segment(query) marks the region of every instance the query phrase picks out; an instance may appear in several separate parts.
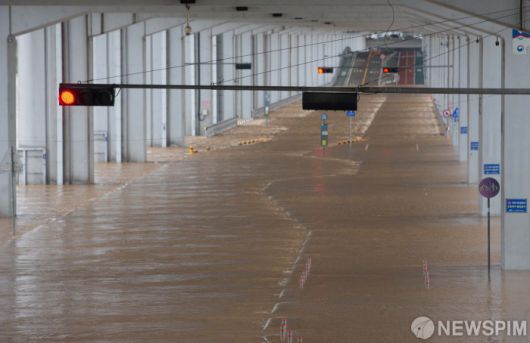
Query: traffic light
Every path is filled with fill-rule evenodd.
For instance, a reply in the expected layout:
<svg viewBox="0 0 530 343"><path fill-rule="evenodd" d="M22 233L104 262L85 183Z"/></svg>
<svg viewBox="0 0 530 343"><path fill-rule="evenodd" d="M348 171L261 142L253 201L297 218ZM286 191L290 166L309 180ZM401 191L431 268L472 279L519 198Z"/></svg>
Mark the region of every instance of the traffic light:
<svg viewBox="0 0 530 343"><path fill-rule="evenodd" d="M399 72L399 68L395 67L384 67L383 69L383 73L397 73Z"/></svg>
<svg viewBox="0 0 530 343"><path fill-rule="evenodd" d="M333 73L334 69L333 67L318 67L318 69L317 70L319 75L331 73Z"/></svg>
<svg viewBox="0 0 530 343"><path fill-rule="evenodd" d="M59 88L59 104L62 106L114 106L115 94L115 88L112 86L108 86L84 84L73 84L65 85L61 84Z"/></svg>

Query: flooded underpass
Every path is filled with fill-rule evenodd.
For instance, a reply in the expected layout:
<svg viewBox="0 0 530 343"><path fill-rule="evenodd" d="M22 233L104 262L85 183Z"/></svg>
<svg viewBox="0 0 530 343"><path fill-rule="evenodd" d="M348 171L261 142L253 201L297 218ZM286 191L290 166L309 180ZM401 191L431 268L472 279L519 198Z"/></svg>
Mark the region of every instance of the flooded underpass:
<svg viewBox="0 0 530 343"><path fill-rule="evenodd" d="M0 246L0 342L280 342L282 322L286 321L295 339L302 336L304 342L415 342L410 329L412 320L422 314L436 320L528 319L530 312L528 293L529 272L501 272L500 267L500 235L498 219L493 221L493 275L487 283L485 222L478 214L477 188L466 184L466 168L458 159L434 113L430 96L362 96L354 128L354 144L343 144L348 137L348 123L344 113L329 113L330 147L324 150L319 146L320 112L302 112L299 102L273 113L266 139L246 144L225 143L225 148L182 158L162 165L110 192L94 195L94 199ZM432 341L459 341L459 337L434 337ZM499 338L491 342L518 342L517 338ZM484 337L467 337L460 340L482 342Z"/></svg>

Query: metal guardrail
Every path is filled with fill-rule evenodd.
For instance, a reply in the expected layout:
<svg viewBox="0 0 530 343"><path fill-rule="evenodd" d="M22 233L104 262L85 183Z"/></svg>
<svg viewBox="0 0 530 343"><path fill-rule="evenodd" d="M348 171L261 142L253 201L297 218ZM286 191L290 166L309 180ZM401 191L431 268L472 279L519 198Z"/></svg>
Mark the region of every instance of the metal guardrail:
<svg viewBox="0 0 530 343"><path fill-rule="evenodd" d="M237 124L238 118L236 117L234 118L228 119L215 124L209 126L205 128L205 136L207 137L211 137L230 129L231 129L237 126Z"/></svg>

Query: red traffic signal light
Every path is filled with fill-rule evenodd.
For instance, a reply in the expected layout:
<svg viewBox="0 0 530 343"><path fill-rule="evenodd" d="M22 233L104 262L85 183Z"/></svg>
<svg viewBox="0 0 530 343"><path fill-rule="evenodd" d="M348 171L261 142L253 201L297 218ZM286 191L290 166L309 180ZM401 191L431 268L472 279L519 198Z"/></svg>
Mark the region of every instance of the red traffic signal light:
<svg viewBox="0 0 530 343"><path fill-rule="evenodd" d="M383 73L398 73L399 71L400 70L396 67L384 67L383 69Z"/></svg>
<svg viewBox="0 0 530 343"><path fill-rule="evenodd" d="M333 73L334 70L333 67L318 67L317 71L320 76L322 74Z"/></svg>
<svg viewBox="0 0 530 343"><path fill-rule="evenodd" d="M96 86L88 84L83 84L63 85L61 84L59 88L59 104L62 106L114 106L115 94L114 86L102 86L100 85Z"/></svg>

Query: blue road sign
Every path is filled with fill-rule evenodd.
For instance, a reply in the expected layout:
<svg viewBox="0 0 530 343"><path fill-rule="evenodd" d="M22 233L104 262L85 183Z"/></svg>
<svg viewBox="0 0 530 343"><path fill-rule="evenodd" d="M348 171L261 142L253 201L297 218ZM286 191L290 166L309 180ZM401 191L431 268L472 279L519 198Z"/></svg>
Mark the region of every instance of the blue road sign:
<svg viewBox="0 0 530 343"><path fill-rule="evenodd" d="M465 127L461 127L460 129L460 133L463 134L468 134L468 128L467 126Z"/></svg>
<svg viewBox="0 0 530 343"><path fill-rule="evenodd" d="M506 212L511 213L527 213L527 199L506 199Z"/></svg>
<svg viewBox="0 0 530 343"><path fill-rule="evenodd" d="M346 116L349 117L355 117L356 115L356 111L353 111L349 110L351 111L346 111Z"/></svg>
<svg viewBox="0 0 530 343"><path fill-rule="evenodd" d="M327 121L328 119L328 114L324 113L322 113L320 117L321 119L321 121Z"/></svg>
<svg viewBox="0 0 530 343"><path fill-rule="evenodd" d="M455 110L454 110L452 115L456 122L458 120L460 113L460 109L457 107L456 106Z"/></svg>
<svg viewBox="0 0 530 343"><path fill-rule="evenodd" d="M321 139L320 137L321 146L324 147L328 145L328 125L324 123L320 125L321 133Z"/></svg>
<svg viewBox="0 0 530 343"><path fill-rule="evenodd" d="M470 143L470 149L473 151L478 151L479 149L480 143L478 141L474 141Z"/></svg>
<svg viewBox="0 0 530 343"><path fill-rule="evenodd" d="M500 173L500 164L484 164L484 174L487 175L499 175Z"/></svg>

